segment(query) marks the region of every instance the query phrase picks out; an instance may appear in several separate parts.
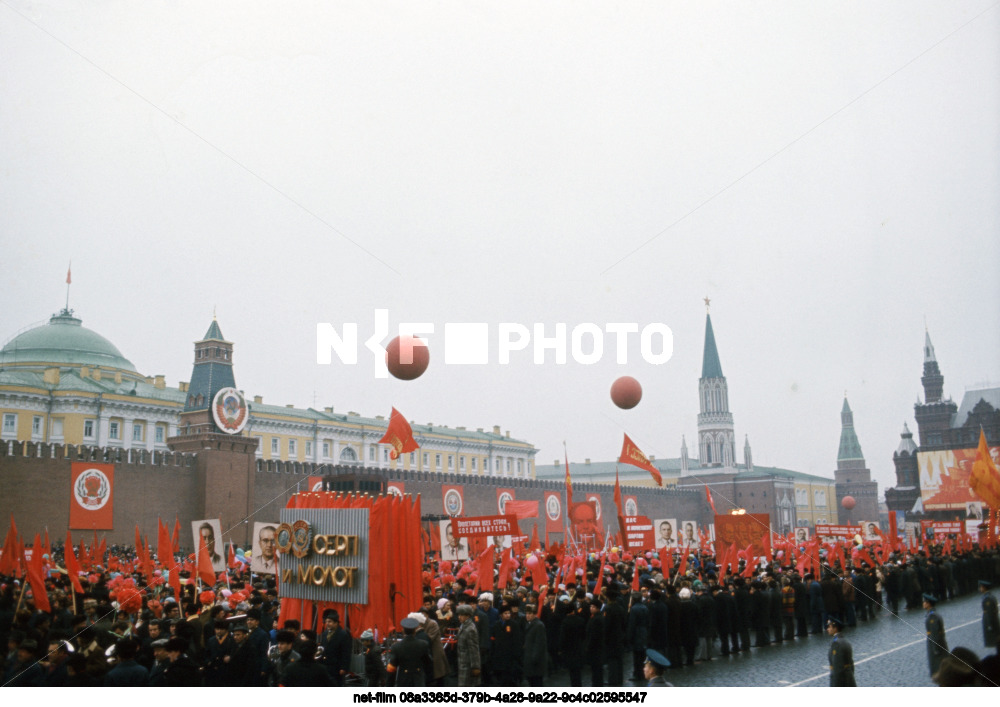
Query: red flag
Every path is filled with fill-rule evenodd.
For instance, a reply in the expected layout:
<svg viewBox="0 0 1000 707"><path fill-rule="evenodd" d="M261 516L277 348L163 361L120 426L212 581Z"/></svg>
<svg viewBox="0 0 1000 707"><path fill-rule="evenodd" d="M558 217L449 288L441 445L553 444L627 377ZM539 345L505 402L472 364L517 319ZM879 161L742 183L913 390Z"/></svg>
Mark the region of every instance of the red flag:
<svg viewBox="0 0 1000 707"><path fill-rule="evenodd" d="M46 612L51 612L51 607L48 598L44 580L45 573L42 567L42 550L40 536L36 533L32 550L32 556L30 561L26 561L27 574L28 580L31 585L36 609Z"/></svg>
<svg viewBox="0 0 1000 707"><path fill-rule="evenodd" d="M623 503L618 470L616 465L616 477L613 497L619 517L624 517L625 515L623 508Z"/></svg>
<svg viewBox="0 0 1000 707"><path fill-rule="evenodd" d="M631 586L632 591L640 591L640 573L639 568L637 565L634 569L633 573L632 588Z"/></svg>
<svg viewBox="0 0 1000 707"><path fill-rule="evenodd" d="M390 419L384 436L379 440L379 444L389 444L393 447L389 454L392 459L397 459L401 454L418 450L419 446L413 437L412 428L403 416L393 407L391 411Z"/></svg>
<svg viewBox="0 0 1000 707"><path fill-rule="evenodd" d="M113 518L114 496L114 464L85 462L71 462L69 529L79 529L110 530L114 528Z"/></svg>
<svg viewBox="0 0 1000 707"><path fill-rule="evenodd" d="M498 583L497 587L499 591L503 591L507 586L510 572L513 570L513 549L511 548L505 554L504 552L499 571Z"/></svg>
<svg viewBox="0 0 1000 707"><path fill-rule="evenodd" d="M172 554L179 554L180 548L179 543L179 539L180 527L179 520L177 516L175 516L175 524L172 535L171 542L173 550L172 549Z"/></svg>
<svg viewBox="0 0 1000 707"><path fill-rule="evenodd" d="M564 446L565 472L565 483L567 499L567 509L571 509L573 507L572 494L572 485L570 475L570 470L568 460L568 455L566 452Z"/></svg>
<svg viewBox="0 0 1000 707"><path fill-rule="evenodd" d="M210 556L209 556L205 542L204 537L199 534L199 548L197 560L197 573L202 582L211 588L215 585L215 575Z"/></svg>
<svg viewBox="0 0 1000 707"><path fill-rule="evenodd" d="M142 547L142 541L140 533L138 522L135 527L135 533L134 546L137 557L141 557Z"/></svg>
<svg viewBox="0 0 1000 707"><path fill-rule="evenodd" d="M3 553L0 557L0 575L13 575L17 563L16 556L18 547L17 542L17 530L13 515L11 514L10 525L6 535L3 547Z"/></svg>
<svg viewBox="0 0 1000 707"><path fill-rule="evenodd" d="M600 569L597 577L593 593L596 597L600 592L601 588L603 585L603 580L605 564L605 557L603 551L599 556Z"/></svg>
<svg viewBox="0 0 1000 707"><path fill-rule="evenodd" d="M662 477L658 469L654 467L644 453L643 453L625 433L621 455L618 461L621 463L627 463L642 469L648 471L659 486L663 486Z"/></svg>
<svg viewBox="0 0 1000 707"><path fill-rule="evenodd" d="M71 533L67 531L65 550L65 561L67 572L75 592L81 594L85 592L79 579L79 574L81 570L79 563L74 553Z"/></svg>
<svg viewBox="0 0 1000 707"><path fill-rule="evenodd" d="M157 552L157 557L161 568L169 568L172 564L172 546L171 544L169 530L165 523L158 517Z"/></svg>
<svg viewBox="0 0 1000 707"><path fill-rule="evenodd" d="M66 279L66 284L71 284L71 261L68 267Z"/></svg>
<svg viewBox="0 0 1000 707"><path fill-rule="evenodd" d="M236 559L233 543L231 541L229 544L228 559L227 563L229 568L235 569L240 567L242 565Z"/></svg>
<svg viewBox="0 0 1000 707"><path fill-rule="evenodd" d="M495 562L494 551L495 545L491 542L487 547L485 551L478 556L478 586L480 590L493 592L494 587L494 572Z"/></svg>
<svg viewBox="0 0 1000 707"><path fill-rule="evenodd" d="M103 564L107 553L106 548L106 538L102 537L99 544L98 549L98 560L99 564Z"/></svg>
<svg viewBox="0 0 1000 707"><path fill-rule="evenodd" d="M1000 472L992 460L983 429L981 427L980 439L969 479L969 487L991 508L1000 508Z"/></svg>
<svg viewBox="0 0 1000 707"><path fill-rule="evenodd" d="M540 549L539 540L537 530L537 523L532 526L532 530L529 545L529 551L533 552Z"/></svg>
<svg viewBox="0 0 1000 707"><path fill-rule="evenodd" d="M678 570L678 575L682 577L686 574L688 559L688 552L686 548L682 548L680 552L680 562Z"/></svg>
<svg viewBox="0 0 1000 707"><path fill-rule="evenodd" d="M705 485L705 489L708 502L713 512L713 514L717 514L717 512L712 495L710 489L706 483Z"/></svg>
<svg viewBox="0 0 1000 707"><path fill-rule="evenodd" d="M515 515L520 519L539 518L538 509L539 505L538 501L517 500L511 499L506 502L504 509L504 514Z"/></svg>

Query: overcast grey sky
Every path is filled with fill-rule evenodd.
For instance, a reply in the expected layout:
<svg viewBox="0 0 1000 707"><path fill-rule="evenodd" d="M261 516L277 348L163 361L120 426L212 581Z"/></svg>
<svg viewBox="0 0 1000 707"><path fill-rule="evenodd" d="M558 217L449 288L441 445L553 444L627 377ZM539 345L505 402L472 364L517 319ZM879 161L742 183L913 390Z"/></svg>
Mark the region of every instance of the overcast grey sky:
<svg viewBox="0 0 1000 707"><path fill-rule="evenodd" d="M144 374L165 374L171 386L190 377L193 346L217 311L223 333L235 343L236 383L267 402L387 415L393 405L416 422L501 428L539 447L538 463L551 464L567 441L571 460L615 458L625 430L648 455L678 457L682 433L694 452L707 295L734 416L739 459L748 434L756 462L830 476L835 467L843 396L847 391L863 451L881 489L894 483L891 456L919 395L925 319L951 396L959 403L966 388L1000 383L1000 7L994 2L647 3L321 2L105 2L0 0L0 234L3 262L0 339L47 317L64 305L66 263L73 261L71 305L86 325L109 338ZM611 337L598 364L534 365L527 350L506 366L443 366L445 322L546 323L664 322L674 334L674 356L662 366L643 363L635 336L628 365L616 365ZM369 353L355 366L316 364L316 323L359 322L362 339L372 334L374 308L388 308L391 322L433 322L431 368L418 381L375 380ZM628 373L641 381L645 397L633 411L617 410L607 395L614 378Z"/></svg>

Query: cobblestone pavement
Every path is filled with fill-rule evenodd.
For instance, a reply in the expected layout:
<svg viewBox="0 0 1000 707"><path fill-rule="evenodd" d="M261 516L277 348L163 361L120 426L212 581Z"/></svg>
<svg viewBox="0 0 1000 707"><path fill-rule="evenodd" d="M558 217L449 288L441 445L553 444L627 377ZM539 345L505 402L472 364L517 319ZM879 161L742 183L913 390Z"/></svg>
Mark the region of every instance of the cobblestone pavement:
<svg viewBox="0 0 1000 707"><path fill-rule="evenodd" d="M752 648L750 653L716 657L711 661L667 671L666 679L677 687L740 686L778 687L782 686L823 687L829 685L828 652L830 638L823 634L761 648ZM844 636L853 644L857 679L858 686L933 686L929 673L926 651L923 610L901 611L897 618L883 610L874 621L859 622L857 627L845 629ZM949 649L964 645L983 658L987 653L982 643L980 595L974 594L942 603L936 609L945 622ZM546 686L569 686L568 674L563 670L546 677ZM631 675L631 658L627 654L624 661L626 679ZM584 684L589 684L585 670ZM627 687L635 685L626 680Z"/></svg>

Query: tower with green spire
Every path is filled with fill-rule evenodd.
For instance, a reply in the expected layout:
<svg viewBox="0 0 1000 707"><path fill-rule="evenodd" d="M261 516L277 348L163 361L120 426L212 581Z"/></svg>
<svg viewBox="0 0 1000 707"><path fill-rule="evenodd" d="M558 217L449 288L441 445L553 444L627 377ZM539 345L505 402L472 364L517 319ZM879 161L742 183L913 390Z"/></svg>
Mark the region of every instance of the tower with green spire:
<svg viewBox="0 0 1000 707"><path fill-rule="evenodd" d="M878 523L879 515L877 482L871 481L871 472L867 467L854 426L853 414L845 394L841 414L842 427L837 459L837 467L834 476L836 486L837 516L841 525L851 525L863 522L871 522ZM851 509L845 509L842 504L842 499L848 495L855 499L855 506Z"/></svg>
<svg viewBox="0 0 1000 707"><path fill-rule="evenodd" d="M723 373L713 330L710 313L706 312L706 319L702 374L699 380L699 411L698 419L699 453L702 468L714 467L736 471L736 464L733 416L729 409L727 381ZM710 302L706 299L706 309Z"/></svg>

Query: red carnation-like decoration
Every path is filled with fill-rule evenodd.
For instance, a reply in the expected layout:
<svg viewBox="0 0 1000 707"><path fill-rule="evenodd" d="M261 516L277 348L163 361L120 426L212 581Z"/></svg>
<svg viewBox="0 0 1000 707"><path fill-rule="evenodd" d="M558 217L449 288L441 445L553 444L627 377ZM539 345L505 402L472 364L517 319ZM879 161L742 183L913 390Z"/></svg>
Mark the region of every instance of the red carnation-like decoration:
<svg viewBox="0 0 1000 707"><path fill-rule="evenodd" d="M199 596L199 600L202 605L208 606L214 603L215 599L215 595L214 591L208 590L204 590Z"/></svg>

